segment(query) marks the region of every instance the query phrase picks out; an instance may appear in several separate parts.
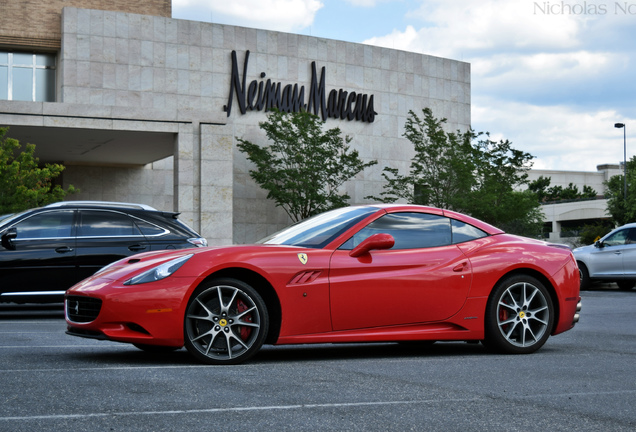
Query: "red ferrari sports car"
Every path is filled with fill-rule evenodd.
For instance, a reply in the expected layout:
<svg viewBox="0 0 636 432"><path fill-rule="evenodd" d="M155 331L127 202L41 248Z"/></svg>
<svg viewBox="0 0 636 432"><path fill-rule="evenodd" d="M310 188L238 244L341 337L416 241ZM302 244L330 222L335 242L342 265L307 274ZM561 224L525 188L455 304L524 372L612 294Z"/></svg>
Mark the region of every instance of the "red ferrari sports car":
<svg viewBox="0 0 636 432"><path fill-rule="evenodd" d="M373 205L346 207L320 214L290 227L255 244L143 253L116 262L66 291L65 310L69 335L131 343L144 350L173 350L185 346L196 359L209 364L238 364L254 356L263 344L293 344L394 341L481 341L493 351L508 353L532 353L541 347L549 337L571 329L580 318L579 271L570 249L508 234L476 219L450 211L413 205Z"/></svg>

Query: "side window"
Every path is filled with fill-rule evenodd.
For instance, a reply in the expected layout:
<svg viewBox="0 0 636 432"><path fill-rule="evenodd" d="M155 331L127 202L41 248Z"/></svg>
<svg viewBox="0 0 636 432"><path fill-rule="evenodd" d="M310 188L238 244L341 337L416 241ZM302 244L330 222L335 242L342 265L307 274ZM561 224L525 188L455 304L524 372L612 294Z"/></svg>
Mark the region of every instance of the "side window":
<svg viewBox="0 0 636 432"><path fill-rule="evenodd" d="M16 239L20 240L23 239L61 238L68 238L72 236L73 211L52 211L50 212L40 213L30 217L16 224L17 235Z"/></svg>
<svg viewBox="0 0 636 432"><path fill-rule="evenodd" d="M453 219L451 220L452 228L452 243L456 244L484 237L488 235L487 233L469 224Z"/></svg>
<svg viewBox="0 0 636 432"><path fill-rule="evenodd" d="M130 217L124 214L107 211L93 211L85 210L81 212L80 223L78 229L78 236L89 237L133 236L141 236L140 232Z"/></svg>
<svg viewBox="0 0 636 432"><path fill-rule="evenodd" d="M604 245L609 246L618 246L623 245L626 243L627 235L629 230L625 229L622 230L615 233L609 237L604 241Z"/></svg>
<svg viewBox="0 0 636 432"><path fill-rule="evenodd" d="M138 228L139 228L143 235L148 237L157 236L167 233L167 230L153 224L140 219L135 218L135 222Z"/></svg>
<svg viewBox="0 0 636 432"><path fill-rule="evenodd" d="M391 249L406 249L427 248L447 245L451 244L451 228L450 219L442 216L420 213L396 213L392 214L388 214L371 223L362 229L344 244L341 249L351 250L364 240L374 234L381 233L386 233L392 235L395 241L395 246Z"/></svg>
<svg viewBox="0 0 636 432"><path fill-rule="evenodd" d="M604 243L607 246L620 246L628 244L636 244L636 228L629 228L617 232L605 240Z"/></svg>

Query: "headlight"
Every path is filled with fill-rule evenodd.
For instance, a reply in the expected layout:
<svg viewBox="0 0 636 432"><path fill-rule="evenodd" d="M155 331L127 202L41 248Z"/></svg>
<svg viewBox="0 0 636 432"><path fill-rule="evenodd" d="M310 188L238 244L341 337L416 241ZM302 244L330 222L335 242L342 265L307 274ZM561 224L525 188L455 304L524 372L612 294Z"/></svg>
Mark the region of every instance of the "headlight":
<svg viewBox="0 0 636 432"><path fill-rule="evenodd" d="M172 260L150 269L124 282L124 285L134 285L157 281L169 277L194 255L190 254Z"/></svg>

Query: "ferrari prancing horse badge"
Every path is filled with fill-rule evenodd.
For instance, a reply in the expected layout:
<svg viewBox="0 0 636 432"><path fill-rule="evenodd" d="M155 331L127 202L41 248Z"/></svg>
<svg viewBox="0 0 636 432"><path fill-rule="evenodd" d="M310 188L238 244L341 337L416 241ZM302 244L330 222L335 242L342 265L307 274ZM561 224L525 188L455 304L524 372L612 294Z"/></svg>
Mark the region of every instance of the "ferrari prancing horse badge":
<svg viewBox="0 0 636 432"><path fill-rule="evenodd" d="M308 262L308 256L304 253L298 253L297 255L301 263L304 265Z"/></svg>

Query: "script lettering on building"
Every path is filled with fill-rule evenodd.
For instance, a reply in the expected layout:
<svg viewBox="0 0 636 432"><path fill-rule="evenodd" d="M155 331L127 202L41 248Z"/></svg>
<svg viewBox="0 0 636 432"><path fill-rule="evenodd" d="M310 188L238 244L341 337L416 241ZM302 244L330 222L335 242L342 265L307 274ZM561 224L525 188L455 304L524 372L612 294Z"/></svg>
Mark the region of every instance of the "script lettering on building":
<svg viewBox="0 0 636 432"><path fill-rule="evenodd" d="M234 99L238 104L239 111L244 115L248 110L259 111L265 111L274 108L287 113L305 110L319 116L324 120L328 118L352 120L372 123L377 114L374 110L374 96L341 89L337 90L333 89L327 93L325 85L325 78L326 70L324 65L318 75L316 62L311 62L311 80L308 92L297 83L284 85L279 82L274 82L268 78L265 72L260 72L260 80L254 79L248 85L247 80L248 61L250 52L246 50L242 74L240 74L236 51L232 51L232 68L228 102L224 107L224 111L230 116ZM304 102L307 94L307 103Z"/></svg>

